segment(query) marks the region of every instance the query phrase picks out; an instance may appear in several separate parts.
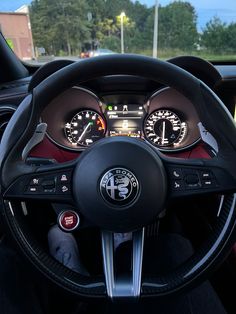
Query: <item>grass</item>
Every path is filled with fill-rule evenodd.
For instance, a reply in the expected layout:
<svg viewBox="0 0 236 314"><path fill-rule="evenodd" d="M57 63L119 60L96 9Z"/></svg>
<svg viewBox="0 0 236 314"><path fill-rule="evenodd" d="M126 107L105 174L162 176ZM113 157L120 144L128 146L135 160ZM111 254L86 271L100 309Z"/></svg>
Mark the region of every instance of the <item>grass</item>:
<svg viewBox="0 0 236 314"><path fill-rule="evenodd" d="M220 54L216 54L205 51L207 50L196 51L198 50L192 51L185 51L178 49L159 49L157 53L157 57L162 60L167 60L174 57L179 56L195 56L210 61L219 61L217 62L226 61L232 61L236 63L236 53L234 54L225 53ZM78 60L78 55L77 57L69 56L71 57L50 56L43 56L38 59L37 62L44 63L45 63L52 60L53 59L70 59L75 58L73 59ZM148 56L152 56L152 51L151 49L139 50L135 50L135 49L132 51L127 51L127 53L132 53L144 55ZM31 62L35 64L35 61Z"/></svg>
<svg viewBox="0 0 236 314"><path fill-rule="evenodd" d="M172 49L164 50L160 49L159 51L158 49L157 55L159 59L165 60L178 56L187 56L187 55L199 57L210 61L236 61L236 53L234 54L216 54L205 51L196 51L198 50L192 51L184 51L177 49ZM152 50L148 49L146 50L132 51L135 53L144 55L148 56L152 56Z"/></svg>

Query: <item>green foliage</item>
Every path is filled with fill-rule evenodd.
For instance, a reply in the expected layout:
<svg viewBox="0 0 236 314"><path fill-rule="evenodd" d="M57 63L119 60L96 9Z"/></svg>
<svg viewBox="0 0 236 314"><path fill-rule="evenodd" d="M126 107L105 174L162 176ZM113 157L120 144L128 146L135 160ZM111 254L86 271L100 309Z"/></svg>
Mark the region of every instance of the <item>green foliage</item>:
<svg viewBox="0 0 236 314"><path fill-rule="evenodd" d="M228 25L227 24L222 22L218 17L215 17L207 23L205 28L201 37L201 43L203 47L204 48L214 53L221 54L230 53L234 53L236 49L236 40L235 42L236 34L236 24L232 23Z"/></svg>
<svg viewBox="0 0 236 314"><path fill-rule="evenodd" d="M192 50L194 46L198 39L197 26L197 18L195 10L193 6L189 2L184 2L176 1L160 9L159 30L159 40L161 48L170 48L181 49L185 51Z"/></svg>
<svg viewBox="0 0 236 314"><path fill-rule="evenodd" d="M14 51L14 45L12 39L6 38L6 41L9 47Z"/></svg>
<svg viewBox="0 0 236 314"><path fill-rule="evenodd" d="M88 10L87 5L85 0L79 0L81 1L73 0L68 1L66 0L34 0L30 7L30 11L33 34L36 46L45 48L48 54L56 54L61 50L65 51L69 54L73 54L83 46L83 44L90 40L90 31L87 18L85 12Z"/></svg>
<svg viewBox="0 0 236 314"><path fill-rule="evenodd" d="M158 47L161 49L180 49L183 51L190 51L194 49L194 45L198 42L197 23L197 18L196 13L194 7L190 3L186 2L176 1L168 5L159 8L159 20L158 43ZM146 22L144 31L146 35L146 45L150 46L152 45L153 37L154 10L149 15Z"/></svg>
<svg viewBox="0 0 236 314"><path fill-rule="evenodd" d="M101 42L100 41L101 47L105 47L115 52L119 53L121 48L120 38L117 37L117 36L111 35L113 36L106 37L105 36Z"/></svg>
<svg viewBox="0 0 236 314"><path fill-rule="evenodd" d="M47 54L62 55L78 55L83 50L101 48L107 48L120 53L120 42L121 30L120 15L123 10L126 15L124 18L124 40L125 52L134 53L141 53L141 52L152 55L154 16L154 7L149 8L138 1L124 0L33 0L30 7L30 13L34 40L36 47L45 47ZM198 53L206 51L219 54L224 53L233 53L236 49L236 23L232 23L228 25L222 23L220 19L216 17L209 21L201 35L197 31L197 17L195 9L189 2L181 1L173 1L168 5L159 7L158 47L159 55L164 54L169 55L171 51L180 51L187 54ZM199 51L196 50L197 46Z"/></svg>

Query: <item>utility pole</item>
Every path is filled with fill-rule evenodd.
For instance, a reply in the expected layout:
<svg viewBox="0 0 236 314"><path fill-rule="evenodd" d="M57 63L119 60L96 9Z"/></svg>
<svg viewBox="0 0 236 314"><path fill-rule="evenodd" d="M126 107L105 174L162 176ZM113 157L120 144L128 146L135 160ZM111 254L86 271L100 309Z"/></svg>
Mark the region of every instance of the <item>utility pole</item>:
<svg viewBox="0 0 236 314"><path fill-rule="evenodd" d="M121 12L120 16L121 20L121 53L124 54L124 17L126 16L125 13L126 12Z"/></svg>
<svg viewBox="0 0 236 314"><path fill-rule="evenodd" d="M158 11L159 1L157 0L155 2L155 9L154 22L154 26L153 43L153 58L157 58L157 54L158 38Z"/></svg>

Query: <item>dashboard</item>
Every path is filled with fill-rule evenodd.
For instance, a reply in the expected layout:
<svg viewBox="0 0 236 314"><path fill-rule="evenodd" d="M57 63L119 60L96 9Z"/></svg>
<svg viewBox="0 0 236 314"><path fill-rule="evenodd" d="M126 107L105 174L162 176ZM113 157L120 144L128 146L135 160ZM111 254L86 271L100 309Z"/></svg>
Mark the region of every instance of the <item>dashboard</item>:
<svg viewBox="0 0 236 314"><path fill-rule="evenodd" d="M42 142L36 145L31 151L29 157L34 158L48 159L58 162L63 162L77 158L81 152L98 140L104 137L120 135L134 136L144 141L148 141L154 147L179 158L208 158L208 149L200 139L198 126L199 118L192 104L184 97L174 90L164 86L160 83L140 77L120 75L95 78L80 85L69 89L53 100L47 107L41 116L41 120L47 123L47 132ZM168 61L190 72L212 88L223 101L232 115L235 116L236 65L231 64L225 65L214 65L202 59L190 56L176 57ZM30 69L31 76L0 85L0 138L10 118L23 99L46 77L57 70L73 62L73 61L58 60L57 63L48 63L39 68ZM94 122L98 123L95 128Z"/></svg>
<svg viewBox="0 0 236 314"><path fill-rule="evenodd" d="M47 123L47 136L54 144L65 149L73 151L82 151L95 142L105 137L122 136L134 137L148 142L158 149L168 152L174 152L186 149L197 143L200 139L200 135L198 127L199 119L193 104L185 97L172 88L161 88L148 97L146 94L114 93L109 93L99 96L89 89L76 86L69 89L53 100L46 108L42 114L41 118L43 122Z"/></svg>

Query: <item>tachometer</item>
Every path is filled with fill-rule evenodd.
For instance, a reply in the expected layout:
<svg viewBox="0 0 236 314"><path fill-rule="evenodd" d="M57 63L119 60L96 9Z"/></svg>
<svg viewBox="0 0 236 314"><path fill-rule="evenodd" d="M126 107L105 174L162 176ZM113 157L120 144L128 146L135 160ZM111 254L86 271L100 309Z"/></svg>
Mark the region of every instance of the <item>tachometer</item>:
<svg viewBox="0 0 236 314"><path fill-rule="evenodd" d="M185 137L187 133L187 126L186 122L182 122L176 113L169 110L164 109L160 109L155 111L149 115L145 122L144 129L146 139L156 146L159 147L163 147L178 146L182 142Z"/></svg>
<svg viewBox="0 0 236 314"><path fill-rule="evenodd" d="M88 146L92 144L96 141L104 137L105 131L105 123L102 117L96 112L92 110L82 110L75 115L70 122L65 124L65 133L68 140L73 146Z"/></svg>

